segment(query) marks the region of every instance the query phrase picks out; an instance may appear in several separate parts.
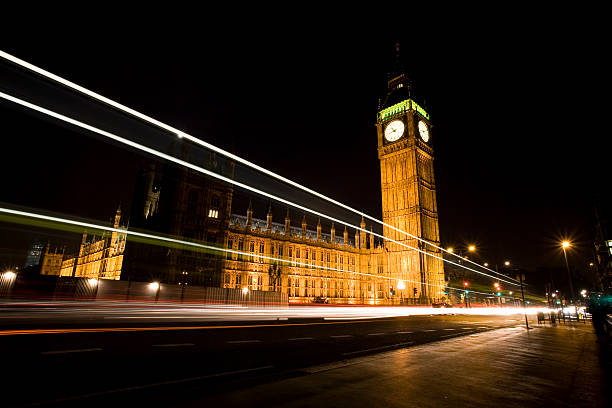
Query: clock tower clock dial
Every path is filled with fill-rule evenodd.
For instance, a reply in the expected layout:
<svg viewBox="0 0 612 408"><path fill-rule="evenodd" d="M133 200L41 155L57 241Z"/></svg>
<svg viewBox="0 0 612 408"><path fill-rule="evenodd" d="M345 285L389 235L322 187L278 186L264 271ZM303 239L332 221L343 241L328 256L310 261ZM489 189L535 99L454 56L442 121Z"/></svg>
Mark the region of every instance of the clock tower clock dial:
<svg viewBox="0 0 612 408"><path fill-rule="evenodd" d="M393 281L412 282L421 282L406 285L405 289L398 289L396 296L422 303L441 300L444 295L444 267L440 247L435 181L433 163L434 153L433 148L429 143L431 139L428 113L412 98L412 83L403 72L397 72L389 76L387 95L379 110L377 123L378 137L378 155L380 162L383 217L383 235L391 240L385 240L386 256L385 274Z"/></svg>
<svg viewBox="0 0 612 408"><path fill-rule="evenodd" d="M427 143L428 142L430 137L429 133L429 129L426 123L422 120L418 121L418 126L419 134L422 140Z"/></svg>
<svg viewBox="0 0 612 408"><path fill-rule="evenodd" d="M385 139L389 142L397 141L404 133L405 125L401 120L394 120L387 125L384 132Z"/></svg>

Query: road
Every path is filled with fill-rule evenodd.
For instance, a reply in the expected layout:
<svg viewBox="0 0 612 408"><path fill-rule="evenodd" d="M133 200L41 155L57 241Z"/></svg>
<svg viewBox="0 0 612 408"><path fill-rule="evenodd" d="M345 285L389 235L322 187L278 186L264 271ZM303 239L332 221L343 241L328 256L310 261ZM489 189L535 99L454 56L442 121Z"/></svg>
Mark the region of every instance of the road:
<svg viewBox="0 0 612 408"><path fill-rule="evenodd" d="M8 396L7 405L47 402L61 406L87 404L113 399L120 402L151 399L156 402L169 397L163 405L224 392L250 382L262 382L299 375L304 368L445 340L506 328L524 326L524 317L520 315L504 315L422 314L405 316L407 310L400 308L311 308L296 307L280 310L210 308L204 314L201 307L165 306L121 305L98 307L93 304L37 304L3 305L0 309L0 349L5 352L3 386L14 391ZM457 310L426 310L433 313L461 312ZM390 310L397 315L389 317Z"/></svg>

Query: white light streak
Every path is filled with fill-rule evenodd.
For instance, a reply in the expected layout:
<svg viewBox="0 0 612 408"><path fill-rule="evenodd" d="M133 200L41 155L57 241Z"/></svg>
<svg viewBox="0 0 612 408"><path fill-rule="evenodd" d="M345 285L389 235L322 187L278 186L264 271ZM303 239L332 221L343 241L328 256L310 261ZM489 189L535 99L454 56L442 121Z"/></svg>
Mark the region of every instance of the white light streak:
<svg viewBox="0 0 612 408"><path fill-rule="evenodd" d="M14 215L67 224L87 228L97 229L110 232L117 232L128 235L185 245L201 249L235 254L245 256L249 256L253 255L252 253L201 244L199 243L139 232L115 228L97 224L73 220L18 210L4 208L0 207L0 213L5 213ZM311 265L302 262L262 255L258 257L271 261L275 261L286 264L294 264L315 269L352 274L356 275L374 277L378 279L395 280L394 278L359 272L323 266ZM406 282L444 288L452 290L463 291L463 289L425 283L418 281L407 280ZM153 282L149 284L149 288L155 291L160 287L158 282ZM243 293L248 293L248 287L243 287ZM488 294L483 292L470 291L473 293ZM6 272L5 274L10 273L14 272Z"/></svg>
<svg viewBox="0 0 612 408"><path fill-rule="evenodd" d="M415 236L375 218L311 189L275 173L193 136L155 119L72 82L25 61L5 52L0 50L0 57L4 58L14 63L45 77L111 106L170 132L174 134L181 139L185 139L200 145L215 152L254 169L258 171L331 203L391 229L455 256L452 250L449 251L417 236ZM474 261L466 259L469 262L480 267L483 267ZM499 273L485 266L484 268L493 273ZM351 226L357 229L368 232L356 226ZM463 265L452 263L463 268ZM419 252L427 253L417 249ZM341 222L345 225L351 225ZM516 280L512 278L508 279Z"/></svg>
<svg viewBox="0 0 612 408"><path fill-rule="evenodd" d="M7 94L0 91L0 97L12 102L87 130L155 156L175 163L206 175L234 185L263 196L327 219L331 221L369 233L385 240L388 240L397 244L454 265L491 278L500 280L515 286L519 285L507 280L497 278L486 273L469 268L461 264L450 261L428 252L388 238L376 233L368 231L359 227L327 215L274 195L268 193L232 179L213 172L185 161L140 144L77 120ZM437 287L442 285L431 285Z"/></svg>

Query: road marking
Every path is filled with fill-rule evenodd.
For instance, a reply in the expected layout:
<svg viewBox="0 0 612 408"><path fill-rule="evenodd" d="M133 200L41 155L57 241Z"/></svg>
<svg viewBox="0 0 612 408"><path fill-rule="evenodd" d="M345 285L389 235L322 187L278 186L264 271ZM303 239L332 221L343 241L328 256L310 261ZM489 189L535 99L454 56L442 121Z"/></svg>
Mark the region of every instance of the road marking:
<svg viewBox="0 0 612 408"><path fill-rule="evenodd" d="M401 331L399 332L395 333L397 334L411 334L414 332L410 331Z"/></svg>
<svg viewBox="0 0 612 408"><path fill-rule="evenodd" d="M314 338L312 337L302 337L298 338L290 338L287 340L291 341L308 340L314 340Z"/></svg>
<svg viewBox="0 0 612 408"><path fill-rule="evenodd" d="M487 329L490 327L483 326L481 326L477 328L481 329Z"/></svg>
<svg viewBox="0 0 612 408"><path fill-rule="evenodd" d="M262 342L259 340L238 340L234 341L227 341L226 343L234 344L247 343L255 343Z"/></svg>
<svg viewBox="0 0 612 408"><path fill-rule="evenodd" d="M471 327L464 327L460 329L464 330L470 330L474 328Z"/></svg>
<svg viewBox="0 0 612 408"><path fill-rule="evenodd" d="M190 346L195 346L195 344L191 343L176 343L174 344L154 344L151 346L156 347L173 347Z"/></svg>
<svg viewBox="0 0 612 408"><path fill-rule="evenodd" d="M461 336L464 334L462 333L457 333L455 334L451 334L438 337L440 338L444 338L455 337Z"/></svg>
<svg viewBox="0 0 612 408"><path fill-rule="evenodd" d="M413 342L402 342L404 343L399 343L395 344L372 348L368 349L355 351L351 352L347 352L342 354L344 356L352 355L362 353L379 350L391 348L395 347L411 345L415 343Z"/></svg>
<svg viewBox="0 0 612 408"><path fill-rule="evenodd" d="M354 336L352 335L332 335L329 337L334 338L349 338Z"/></svg>
<svg viewBox="0 0 612 408"><path fill-rule="evenodd" d="M42 403L48 403L50 402L55 403L80 399L125 392L150 388L162 386L196 381L241 374L274 368L274 366L266 366L240 370L218 373L202 376L179 379L130 387L121 388L107 391L95 392L87 394L72 396L44 402Z"/></svg>
<svg viewBox="0 0 612 408"><path fill-rule="evenodd" d="M104 349L100 348L90 348L86 349L81 349L61 350L57 350L41 352L41 354L48 354L46 355L52 354L56 354L75 353L88 352L97 351L101 351Z"/></svg>
<svg viewBox="0 0 612 408"><path fill-rule="evenodd" d="M434 332L438 330L429 329L425 329L427 330L423 330L423 332Z"/></svg>
<svg viewBox="0 0 612 408"><path fill-rule="evenodd" d="M366 335L371 336L385 335L385 333L370 333Z"/></svg>
<svg viewBox="0 0 612 408"><path fill-rule="evenodd" d="M449 331L453 331L456 329L452 328L446 328L442 330Z"/></svg>

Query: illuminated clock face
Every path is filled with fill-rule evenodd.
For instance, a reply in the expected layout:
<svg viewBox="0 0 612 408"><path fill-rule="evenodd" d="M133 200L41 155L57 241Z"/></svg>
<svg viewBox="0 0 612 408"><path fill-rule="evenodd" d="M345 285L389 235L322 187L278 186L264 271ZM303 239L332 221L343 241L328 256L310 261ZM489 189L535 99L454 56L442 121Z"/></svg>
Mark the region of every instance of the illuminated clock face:
<svg viewBox="0 0 612 408"><path fill-rule="evenodd" d="M405 127L403 122L399 120L396 120L389 123L385 129L384 134L386 141L392 142L397 140L403 135Z"/></svg>
<svg viewBox="0 0 612 408"><path fill-rule="evenodd" d="M428 126L423 120L419 121L418 126L419 133L423 141L428 142L430 137L429 132Z"/></svg>

